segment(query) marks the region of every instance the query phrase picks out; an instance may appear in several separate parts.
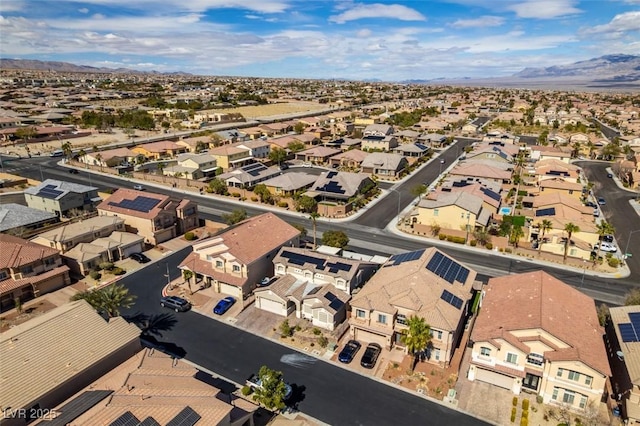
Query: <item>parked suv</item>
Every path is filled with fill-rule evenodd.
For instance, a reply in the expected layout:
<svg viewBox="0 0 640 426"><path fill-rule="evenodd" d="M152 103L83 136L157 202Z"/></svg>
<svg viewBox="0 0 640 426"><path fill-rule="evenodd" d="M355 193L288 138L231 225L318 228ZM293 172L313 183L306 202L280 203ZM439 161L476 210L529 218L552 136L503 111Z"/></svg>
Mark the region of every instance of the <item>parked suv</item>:
<svg viewBox="0 0 640 426"><path fill-rule="evenodd" d="M134 253L130 255L130 258L142 264L150 262L150 259L145 255L141 253Z"/></svg>
<svg viewBox="0 0 640 426"><path fill-rule="evenodd" d="M166 307L175 310L175 312L185 312L191 308L191 304L187 300L180 297L174 296L168 296L161 298L160 303L162 307Z"/></svg>

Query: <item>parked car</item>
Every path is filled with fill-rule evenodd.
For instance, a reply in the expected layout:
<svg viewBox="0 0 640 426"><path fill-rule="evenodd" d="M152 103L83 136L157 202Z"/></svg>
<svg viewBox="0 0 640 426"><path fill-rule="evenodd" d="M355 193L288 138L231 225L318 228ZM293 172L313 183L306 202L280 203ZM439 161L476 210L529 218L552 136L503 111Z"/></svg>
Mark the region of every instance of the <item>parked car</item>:
<svg viewBox="0 0 640 426"><path fill-rule="evenodd" d="M258 284L258 286L262 287L267 286L272 283L272 282L274 279L274 277L264 277Z"/></svg>
<svg viewBox="0 0 640 426"><path fill-rule="evenodd" d="M361 347L361 345L358 341L354 340L349 340L342 350L339 354L338 358L340 362L346 363L350 363L353 359L355 355Z"/></svg>
<svg viewBox="0 0 640 426"><path fill-rule="evenodd" d="M600 213L598 209L596 208L594 208L593 212L593 216L595 217L599 217Z"/></svg>
<svg viewBox="0 0 640 426"><path fill-rule="evenodd" d="M287 163L281 163L279 166L280 170L287 170L289 167Z"/></svg>
<svg viewBox="0 0 640 426"><path fill-rule="evenodd" d="M133 186L133 189L136 190L141 191L145 191L145 189L143 185L137 184Z"/></svg>
<svg viewBox="0 0 640 426"><path fill-rule="evenodd" d="M380 345L376 343L369 343L361 359L361 366L370 369L374 367L380 354L382 349Z"/></svg>
<svg viewBox="0 0 640 426"><path fill-rule="evenodd" d="M604 242L597 243L594 247L595 250L599 249L604 252L609 252L613 253L617 251L617 247L614 244L606 242L602 241Z"/></svg>
<svg viewBox="0 0 640 426"><path fill-rule="evenodd" d="M50 157L63 157L64 155L64 151L59 149L60 150L54 150L50 155Z"/></svg>
<svg viewBox="0 0 640 426"><path fill-rule="evenodd" d="M601 197L599 197L598 200L598 204L601 205L606 205L606 201L605 198Z"/></svg>
<svg viewBox="0 0 640 426"><path fill-rule="evenodd" d="M608 173L607 176L609 178L613 178L613 174L612 173Z"/></svg>
<svg viewBox="0 0 640 426"><path fill-rule="evenodd" d="M183 312L187 311L191 308L191 304L187 300L177 296L167 296L161 298L160 303L162 307L166 307L172 309L176 312Z"/></svg>
<svg viewBox="0 0 640 426"><path fill-rule="evenodd" d="M593 202L589 201L588 201L585 204L585 206L594 208L598 206Z"/></svg>
<svg viewBox="0 0 640 426"><path fill-rule="evenodd" d="M604 236L603 236L602 240L608 243L613 243L614 237L613 235L606 235Z"/></svg>
<svg viewBox="0 0 640 426"><path fill-rule="evenodd" d="M312 164L310 163L304 163L303 162L302 167L309 168L313 167L312 166Z"/></svg>
<svg viewBox="0 0 640 426"><path fill-rule="evenodd" d="M235 298L228 296L218 302L213 309L214 314L221 315L222 315L227 312L230 307L236 302Z"/></svg>
<svg viewBox="0 0 640 426"><path fill-rule="evenodd" d="M130 258L142 264L150 262L150 260L152 260L142 253L134 253L130 255Z"/></svg>
<svg viewBox="0 0 640 426"><path fill-rule="evenodd" d="M76 169L70 169L67 171L71 174L77 174L80 172Z"/></svg>

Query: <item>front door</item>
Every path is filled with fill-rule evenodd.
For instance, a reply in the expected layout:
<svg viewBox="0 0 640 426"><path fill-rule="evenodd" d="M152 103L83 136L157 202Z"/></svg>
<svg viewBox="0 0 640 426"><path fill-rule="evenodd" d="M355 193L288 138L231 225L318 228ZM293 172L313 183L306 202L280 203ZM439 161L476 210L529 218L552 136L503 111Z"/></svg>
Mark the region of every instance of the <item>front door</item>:
<svg viewBox="0 0 640 426"><path fill-rule="evenodd" d="M526 389L532 390L537 392L539 384L540 378L539 376L533 375L529 373L527 373L525 378L523 380L522 386Z"/></svg>

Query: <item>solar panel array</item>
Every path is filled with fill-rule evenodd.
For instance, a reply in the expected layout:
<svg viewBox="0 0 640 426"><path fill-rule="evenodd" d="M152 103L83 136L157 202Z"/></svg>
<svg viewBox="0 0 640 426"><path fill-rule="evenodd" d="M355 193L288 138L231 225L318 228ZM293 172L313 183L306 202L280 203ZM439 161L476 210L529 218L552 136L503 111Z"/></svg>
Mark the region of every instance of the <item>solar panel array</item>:
<svg viewBox="0 0 640 426"><path fill-rule="evenodd" d="M454 280L464 284L468 277L469 273L469 269L461 265L450 258L439 252L435 252L433 256L427 264L425 268L453 285Z"/></svg>
<svg viewBox="0 0 640 426"><path fill-rule="evenodd" d="M499 148L495 147L494 146L493 151L495 151L501 158L506 159L508 159L507 155L501 150Z"/></svg>
<svg viewBox="0 0 640 426"><path fill-rule="evenodd" d="M327 292L324 297L328 300L330 301L329 307L335 310L337 310L343 306L344 302L337 297L337 296L330 292Z"/></svg>
<svg viewBox="0 0 640 426"><path fill-rule="evenodd" d="M353 265L340 262L328 262L323 258L314 257L306 254L296 253L285 250L281 254L281 256L287 258L289 263L302 266L306 264L310 264L315 265L315 269L320 270L326 270L330 273L338 273L339 271L343 271L347 272L351 270L352 266Z"/></svg>
<svg viewBox="0 0 640 426"><path fill-rule="evenodd" d="M192 426L196 424L201 418L201 416L191 408L192 407L187 406L170 421L167 424L167 426Z"/></svg>
<svg viewBox="0 0 640 426"><path fill-rule="evenodd" d="M327 175L327 178L331 178L336 176L337 174L337 172L335 171L329 171Z"/></svg>
<svg viewBox="0 0 640 426"><path fill-rule="evenodd" d="M140 424L140 420L135 417L130 411L127 411L111 423L110 426L137 426Z"/></svg>
<svg viewBox="0 0 640 426"><path fill-rule="evenodd" d="M327 268L330 273L336 273L339 271L343 271L347 272L351 270L352 265L343 263L341 262L327 262L326 265Z"/></svg>
<svg viewBox="0 0 640 426"><path fill-rule="evenodd" d="M326 182L323 186L320 186L316 188L318 191L334 193L339 194L345 194L346 191L343 188L339 182L335 181L331 180L333 181Z"/></svg>
<svg viewBox="0 0 640 426"><path fill-rule="evenodd" d="M425 249L394 255L389 258L389 262L393 262L393 264L388 263L388 264L384 266L395 266L408 261L413 261L418 259L424 254Z"/></svg>
<svg viewBox="0 0 640 426"><path fill-rule="evenodd" d="M428 148L428 147L424 145L419 143L415 143L416 146L422 150L427 150Z"/></svg>
<svg viewBox="0 0 640 426"><path fill-rule="evenodd" d="M266 170L267 168L264 164L260 163L253 163L248 165L241 168L241 170L251 175L251 176L255 176L259 175L262 171Z"/></svg>
<svg viewBox="0 0 640 426"><path fill-rule="evenodd" d="M555 209L556 208L548 208L544 209L541 209L536 211L535 214L536 217L549 216L553 216L556 214Z"/></svg>
<svg viewBox="0 0 640 426"><path fill-rule="evenodd" d="M450 292L444 289L440 298L453 306L458 309L461 309L463 305L463 300L458 297L454 295Z"/></svg>
<svg viewBox="0 0 640 426"><path fill-rule="evenodd" d="M628 315L631 323L622 323L618 325L620 331L621 337L623 342L627 343L636 342L640 342L640 313L629 313Z"/></svg>
<svg viewBox="0 0 640 426"><path fill-rule="evenodd" d="M147 213L162 201L154 198L142 196L138 196L132 200L128 199L124 199L119 202L109 202L109 205L116 207L143 212Z"/></svg>
<svg viewBox="0 0 640 426"><path fill-rule="evenodd" d="M498 201L501 199L501 196L497 193L487 188L483 187L480 189L482 193L483 193L492 199Z"/></svg>
<svg viewBox="0 0 640 426"><path fill-rule="evenodd" d="M64 193L64 191L56 190L57 186L55 185L48 184L41 188L36 195L44 198L51 199L55 199L60 195Z"/></svg>

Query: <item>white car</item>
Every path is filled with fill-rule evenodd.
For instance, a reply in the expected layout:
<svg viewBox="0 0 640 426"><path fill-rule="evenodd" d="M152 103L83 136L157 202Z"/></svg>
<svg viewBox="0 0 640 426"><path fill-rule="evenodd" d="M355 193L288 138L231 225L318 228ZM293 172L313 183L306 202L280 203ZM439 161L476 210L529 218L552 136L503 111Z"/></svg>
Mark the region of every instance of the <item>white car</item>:
<svg viewBox="0 0 640 426"><path fill-rule="evenodd" d="M599 246L600 250L604 252L612 252L612 253L617 251L617 247L614 244L606 242L601 242L600 244L596 244L593 248L597 250Z"/></svg>

